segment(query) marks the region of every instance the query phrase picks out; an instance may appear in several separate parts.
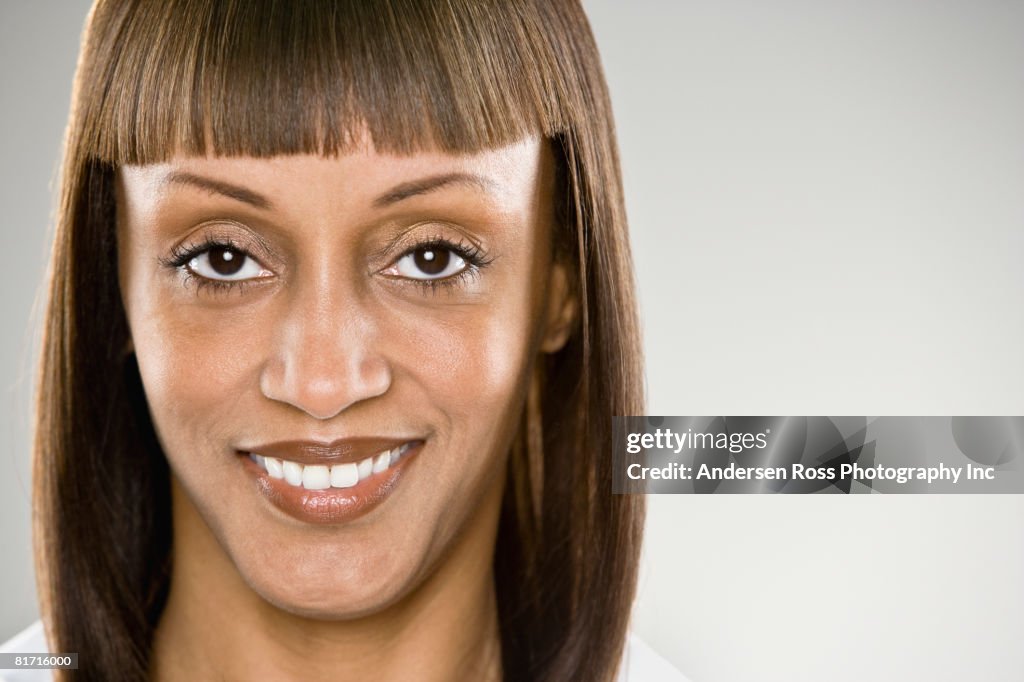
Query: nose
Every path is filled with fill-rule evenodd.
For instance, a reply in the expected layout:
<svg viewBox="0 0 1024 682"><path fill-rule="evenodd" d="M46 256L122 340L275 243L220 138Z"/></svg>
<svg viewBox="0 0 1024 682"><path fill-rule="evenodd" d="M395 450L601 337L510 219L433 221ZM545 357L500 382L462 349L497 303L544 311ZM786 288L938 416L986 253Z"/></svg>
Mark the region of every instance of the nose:
<svg viewBox="0 0 1024 682"><path fill-rule="evenodd" d="M376 327L369 310L353 296L331 291L325 287L310 286L305 293L299 292L288 301L288 310L277 330L274 348L261 369L260 388L264 396L272 400L288 404L319 420L330 419L356 403L384 394L390 386L392 378L390 365L378 350Z"/></svg>

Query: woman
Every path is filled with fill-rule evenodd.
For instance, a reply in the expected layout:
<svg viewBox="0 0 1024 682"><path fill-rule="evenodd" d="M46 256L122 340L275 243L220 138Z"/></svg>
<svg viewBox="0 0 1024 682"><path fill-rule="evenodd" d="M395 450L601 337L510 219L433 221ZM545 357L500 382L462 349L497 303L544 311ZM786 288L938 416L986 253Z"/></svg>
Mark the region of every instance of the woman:
<svg viewBox="0 0 1024 682"><path fill-rule="evenodd" d="M627 235L610 108L593 38L577 3L493 1L356 3L99 0L91 15L79 64L67 144L42 363L34 470L37 573L50 650L80 652L79 679L335 679L614 680L622 667L643 519L642 497L611 495L611 416L642 413L640 356Z"/></svg>

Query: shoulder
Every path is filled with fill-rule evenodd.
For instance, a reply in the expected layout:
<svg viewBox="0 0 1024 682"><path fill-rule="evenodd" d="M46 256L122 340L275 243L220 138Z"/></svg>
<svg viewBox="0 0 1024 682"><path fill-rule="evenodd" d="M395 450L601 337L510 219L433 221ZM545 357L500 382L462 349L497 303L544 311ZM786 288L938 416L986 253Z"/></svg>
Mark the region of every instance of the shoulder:
<svg viewBox="0 0 1024 682"><path fill-rule="evenodd" d="M674 666L652 649L642 640L634 634L630 633L627 642L617 682L689 682L688 678L678 671Z"/></svg>
<svg viewBox="0 0 1024 682"><path fill-rule="evenodd" d="M0 645L0 653L48 653L49 651L41 621L37 621L27 628ZM0 682L50 682L52 678L51 670L41 669L8 670L0 670Z"/></svg>

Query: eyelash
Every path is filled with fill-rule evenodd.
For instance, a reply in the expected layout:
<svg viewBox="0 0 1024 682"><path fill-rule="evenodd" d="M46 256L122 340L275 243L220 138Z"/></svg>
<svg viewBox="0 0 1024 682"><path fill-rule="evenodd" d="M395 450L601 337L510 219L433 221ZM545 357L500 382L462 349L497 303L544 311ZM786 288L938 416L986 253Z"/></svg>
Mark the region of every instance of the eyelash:
<svg viewBox="0 0 1024 682"><path fill-rule="evenodd" d="M161 258L160 262L165 266L173 270L179 270L185 275L185 285L195 285L197 295L207 288L214 293L228 293L234 288L241 292L250 282L242 280L228 281L216 280L204 277L193 272L187 265L191 260L212 249L219 248L229 249L237 252L247 257L252 257L247 250L230 239L216 238L210 237L197 244L189 246L177 245L167 258Z"/></svg>
<svg viewBox="0 0 1024 682"><path fill-rule="evenodd" d="M402 252L394 262L396 263L403 258L419 250L438 249L445 249L464 260L466 267L458 273L444 278L420 280L411 279L407 281L420 287L424 293L436 293L440 290L447 290L456 286L467 279L478 276L481 270L491 263L492 259L487 257L478 246L470 242L460 240L455 242L439 236L434 236L419 242Z"/></svg>
<svg viewBox="0 0 1024 682"><path fill-rule="evenodd" d="M239 253L248 258L253 258L248 250L229 239L210 237L197 244L189 246L180 245L175 247L167 258L161 258L160 262L166 267L184 272L186 284L195 284L197 295L208 287L212 293L228 293L233 289L237 289L240 293L253 281L249 280L215 280L196 274L186 266L193 259L212 249L219 248L228 249ZM447 289L456 286L466 278L478 276L480 271L492 262L477 245L463 241L456 242L440 237L432 237L417 243L399 255L395 262L419 250L430 249L445 249L464 260L466 267L458 273L445 278L421 280L407 279L409 283L420 286L424 293L435 293L441 288Z"/></svg>

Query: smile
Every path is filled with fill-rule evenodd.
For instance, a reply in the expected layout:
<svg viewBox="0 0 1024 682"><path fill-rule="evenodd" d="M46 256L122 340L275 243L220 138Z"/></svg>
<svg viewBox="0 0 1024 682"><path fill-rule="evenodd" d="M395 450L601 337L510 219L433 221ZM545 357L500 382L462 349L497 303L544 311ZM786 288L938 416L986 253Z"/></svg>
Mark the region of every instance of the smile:
<svg viewBox="0 0 1024 682"><path fill-rule="evenodd" d="M390 467L398 463L415 443L409 442L367 457L359 461L332 465L312 464L304 464L290 460L266 456L256 453L249 453L249 458L266 471L271 478L282 479L290 485L308 490L325 490L329 488L351 488L374 475L387 471Z"/></svg>
<svg viewBox="0 0 1024 682"><path fill-rule="evenodd" d="M421 438L368 437L343 439L328 443L313 441L285 441L250 445L237 451L244 465L242 469L253 485L252 490L278 511L304 523L317 524L336 524L350 522L370 512L387 500L398 487L406 470L424 448L425 440Z"/></svg>

